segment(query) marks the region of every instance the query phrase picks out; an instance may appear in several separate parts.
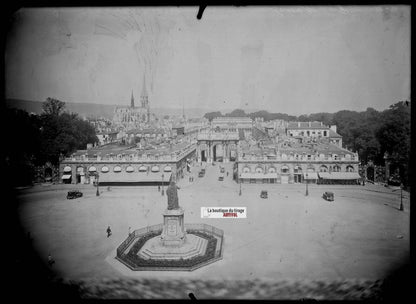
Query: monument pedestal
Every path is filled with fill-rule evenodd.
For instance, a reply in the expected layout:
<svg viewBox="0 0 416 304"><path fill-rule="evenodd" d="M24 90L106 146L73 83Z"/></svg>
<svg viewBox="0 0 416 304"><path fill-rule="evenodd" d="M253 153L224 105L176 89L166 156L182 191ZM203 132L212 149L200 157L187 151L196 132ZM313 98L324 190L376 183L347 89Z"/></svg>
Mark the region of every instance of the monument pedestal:
<svg viewBox="0 0 416 304"><path fill-rule="evenodd" d="M186 231L184 225L184 210L179 207L179 209L168 210L168 209L164 211L163 216L164 217L162 234L160 239L163 246L172 246L177 247L183 245L186 239Z"/></svg>

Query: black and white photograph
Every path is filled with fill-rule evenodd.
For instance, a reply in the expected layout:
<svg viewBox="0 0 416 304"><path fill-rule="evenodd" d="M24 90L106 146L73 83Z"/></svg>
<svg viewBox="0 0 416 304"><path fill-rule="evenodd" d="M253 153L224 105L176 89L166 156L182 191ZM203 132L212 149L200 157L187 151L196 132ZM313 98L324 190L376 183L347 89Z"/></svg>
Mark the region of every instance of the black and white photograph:
<svg viewBox="0 0 416 304"><path fill-rule="evenodd" d="M15 224L6 230L8 263L12 266L10 281L15 299L92 300L153 300L168 299L191 300L401 300L409 291L410 244L411 48L411 5L241 6L207 6L21 7L10 13L4 21L4 102L2 109L5 190L8 194L6 218L12 214Z"/></svg>

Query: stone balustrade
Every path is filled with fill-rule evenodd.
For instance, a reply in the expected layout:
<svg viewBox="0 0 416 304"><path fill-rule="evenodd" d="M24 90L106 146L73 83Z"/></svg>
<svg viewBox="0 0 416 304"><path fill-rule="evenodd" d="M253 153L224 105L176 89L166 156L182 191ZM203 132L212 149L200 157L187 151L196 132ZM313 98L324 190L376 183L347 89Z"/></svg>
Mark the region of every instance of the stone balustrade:
<svg viewBox="0 0 416 304"><path fill-rule="evenodd" d="M171 154L160 155L156 154L151 154L145 155L147 154L140 155L134 154L119 156L111 156L107 155L103 156L97 155L99 156L90 156L84 155L68 157L64 159L64 162L106 162L110 161L123 162L130 162L135 161L133 162L152 161L161 161L159 162L168 161L177 161L181 159L190 153L196 150L196 145L192 144L181 151L177 151Z"/></svg>
<svg viewBox="0 0 416 304"><path fill-rule="evenodd" d="M353 161L354 162L359 161L357 156L351 156L351 158L341 157L335 158L328 156L322 157L318 156L304 157L298 157L281 155L277 155L273 157L272 157L265 155L246 155L244 156L240 156L238 157L238 161L297 161L301 162L320 161L326 161L331 162L335 161L344 162L349 162Z"/></svg>

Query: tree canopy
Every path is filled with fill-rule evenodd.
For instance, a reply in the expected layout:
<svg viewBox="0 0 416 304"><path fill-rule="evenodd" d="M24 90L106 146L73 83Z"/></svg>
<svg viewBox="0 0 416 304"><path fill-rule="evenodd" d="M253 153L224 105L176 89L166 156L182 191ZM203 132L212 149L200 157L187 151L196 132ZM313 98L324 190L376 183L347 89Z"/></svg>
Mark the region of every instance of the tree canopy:
<svg viewBox="0 0 416 304"><path fill-rule="evenodd" d="M43 104L43 108L44 112L40 115L30 114L22 110L6 108L4 112L4 123L12 132L6 132L6 141L9 147L6 151L6 164L11 172L19 172L19 177L15 177L15 182L26 184L29 183L35 166L44 165L47 161L57 166L61 156L67 156L78 149L85 149L88 143L94 143L98 142L94 127L87 121L82 120L76 113L69 113L65 112L65 103L56 99L48 98Z"/></svg>
<svg viewBox="0 0 416 304"><path fill-rule="evenodd" d="M221 112L219 111L215 111L217 112L209 112L204 115L204 118L208 119L211 122L214 118L218 117L222 117L223 116Z"/></svg>

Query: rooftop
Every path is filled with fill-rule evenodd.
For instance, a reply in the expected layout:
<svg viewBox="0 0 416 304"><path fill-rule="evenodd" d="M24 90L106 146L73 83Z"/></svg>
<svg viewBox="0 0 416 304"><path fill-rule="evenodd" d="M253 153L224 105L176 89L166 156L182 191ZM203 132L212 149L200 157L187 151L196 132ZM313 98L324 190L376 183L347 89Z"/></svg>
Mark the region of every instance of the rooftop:
<svg viewBox="0 0 416 304"><path fill-rule="evenodd" d="M141 149L133 145L134 146L121 145L117 143L113 143L97 147L87 150L79 150L73 154L76 156L85 155L91 156L98 155L103 156L113 154L113 155L124 154L128 155L133 154L139 154L137 155L148 154L155 155L157 154L162 155L180 152L186 149L191 143L183 141L183 142L164 143L147 145Z"/></svg>
<svg viewBox="0 0 416 304"><path fill-rule="evenodd" d="M250 145L246 142L240 144L241 149L244 153L257 154L269 154L276 150L281 153L290 154L290 153L301 154L347 154L354 155L354 153L350 151L328 142L305 143L291 142L286 141L273 146L269 144L268 146Z"/></svg>
<svg viewBox="0 0 416 304"><path fill-rule="evenodd" d="M287 128L288 129L329 129L329 126L324 125L322 122L314 121L312 122L289 122Z"/></svg>

